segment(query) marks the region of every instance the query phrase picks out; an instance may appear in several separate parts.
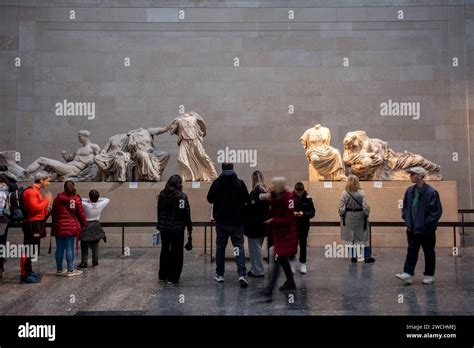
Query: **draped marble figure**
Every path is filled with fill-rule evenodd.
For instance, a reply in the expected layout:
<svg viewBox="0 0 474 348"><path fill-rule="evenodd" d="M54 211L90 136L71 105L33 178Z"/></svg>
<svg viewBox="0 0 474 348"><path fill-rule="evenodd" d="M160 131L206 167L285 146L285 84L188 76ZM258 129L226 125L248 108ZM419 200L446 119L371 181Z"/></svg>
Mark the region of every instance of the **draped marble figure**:
<svg viewBox="0 0 474 348"><path fill-rule="evenodd" d="M178 164L178 169L184 181L212 181L218 176L213 163L205 151L202 142L207 133L206 126L203 119L198 113L192 111L175 118L168 126L170 133L178 136L178 146L179 146L177 158Z"/></svg>
<svg viewBox="0 0 474 348"><path fill-rule="evenodd" d="M170 156L167 152L157 149L154 144L154 136L167 132L169 129L169 125L168 127L146 128L141 128L128 132L127 136L128 136L127 148L131 156L133 168L133 176L135 181L161 181L162 174L168 162Z"/></svg>
<svg viewBox="0 0 474 348"><path fill-rule="evenodd" d="M428 160L422 156L408 151L400 152L393 151L385 141L375 138L369 138L366 132L361 130L347 133L343 140L344 150L343 157L344 163L348 169L361 180L409 180L409 175L405 170L411 167L422 167L427 171L426 180L443 180L440 172L441 166Z"/></svg>
<svg viewBox="0 0 474 348"><path fill-rule="evenodd" d="M124 134L118 134L110 137L107 143L100 153L94 157L94 163L96 164L103 174L102 176L105 181L113 181L124 182L131 178L131 174L130 170L131 164L131 156L127 149L128 139L128 135L123 133Z"/></svg>
<svg viewBox="0 0 474 348"><path fill-rule="evenodd" d="M330 129L317 124L314 127L307 129L301 137L300 141L305 151L305 154L310 164L317 172L317 178L310 177L310 180L322 180L335 181L346 180L344 165L339 150L330 145L331 139Z"/></svg>

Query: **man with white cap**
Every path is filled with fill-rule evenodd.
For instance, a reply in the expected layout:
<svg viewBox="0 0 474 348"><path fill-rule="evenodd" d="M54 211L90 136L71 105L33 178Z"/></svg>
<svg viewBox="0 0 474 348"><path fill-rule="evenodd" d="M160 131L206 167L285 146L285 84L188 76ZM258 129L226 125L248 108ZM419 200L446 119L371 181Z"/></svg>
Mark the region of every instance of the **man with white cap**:
<svg viewBox="0 0 474 348"><path fill-rule="evenodd" d="M413 167L407 170L410 175L410 179L413 185L406 190L403 202L402 217L406 224L407 228L406 235L407 233L408 248L403 273L395 275L396 277L411 285L417 260L420 247L422 247L425 258L425 268L423 284L431 284L434 282L435 264L435 249L437 224L442 214L442 207L438 192L431 186L424 182L424 178L426 174L426 170L421 167Z"/></svg>

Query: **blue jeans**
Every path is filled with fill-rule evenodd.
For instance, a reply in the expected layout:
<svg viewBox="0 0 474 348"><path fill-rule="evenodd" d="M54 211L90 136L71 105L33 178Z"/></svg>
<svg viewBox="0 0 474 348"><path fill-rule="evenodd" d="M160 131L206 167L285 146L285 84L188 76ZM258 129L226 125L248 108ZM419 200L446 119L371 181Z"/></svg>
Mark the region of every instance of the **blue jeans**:
<svg viewBox="0 0 474 348"><path fill-rule="evenodd" d="M75 235L70 237L56 237L56 249L55 256L56 260L57 270L62 270L63 268L64 252L66 252L67 270L69 271L73 271L75 267L74 266L74 253Z"/></svg>
<svg viewBox="0 0 474 348"><path fill-rule="evenodd" d="M220 276L224 276L225 266L225 250L230 236L234 248L237 248L234 253L235 257L239 276L246 276L245 258L244 245L243 225L234 225L216 222L216 274Z"/></svg>

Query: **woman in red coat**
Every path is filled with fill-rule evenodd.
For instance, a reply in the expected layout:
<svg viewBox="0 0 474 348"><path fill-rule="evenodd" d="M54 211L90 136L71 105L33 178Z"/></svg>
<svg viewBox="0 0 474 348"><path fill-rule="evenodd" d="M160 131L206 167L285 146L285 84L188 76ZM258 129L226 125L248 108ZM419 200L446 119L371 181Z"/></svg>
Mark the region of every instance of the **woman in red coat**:
<svg viewBox="0 0 474 348"><path fill-rule="evenodd" d="M52 215L52 230L51 235L56 237L56 251L55 255L57 267L57 275L62 275L73 276L82 274L82 271L74 268L74 245L77 237L79 238L87 222L86 217L81 198L76 192L74 182L67 180L64 184L64 192L59 193L53 202ZM64 254L66 251L67 271L63 269Z"/></svg>
<svg viewBox="0 0 474 348"><path fill-rule="evenodd" d="M279 288L280 291L293 290L297 289L294 280L289 261L289 257L293 255L297 252L298 238L296 219L294 212L295 199L293 194L286 189L286 179L282 177L276 177L271 180L271 195L265 196L271 201L270 208L270 214L271 218L264 223L269 225L271 239L274 247L275 261L269 283L261 292L263 296L271 297L274 288L280 271L280 267L283 268L286 278L284 285ZM264 193L261 198L265 198Z"/></svg>

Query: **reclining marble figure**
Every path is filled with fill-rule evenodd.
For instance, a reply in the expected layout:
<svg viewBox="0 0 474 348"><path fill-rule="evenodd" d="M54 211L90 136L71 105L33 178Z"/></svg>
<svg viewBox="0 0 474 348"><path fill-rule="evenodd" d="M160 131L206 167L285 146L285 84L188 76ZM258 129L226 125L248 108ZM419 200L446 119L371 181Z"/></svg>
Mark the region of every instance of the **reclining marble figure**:
<svg viewBox="0 0 474 348"><path fill-rule="evenodd" d="M69 153L66 151L62 151L62 155L66 163L56 160L44 157L39 157L25 169L26 175L30 175L42 169L56 175L56 179L60 180L69 179L69 177L75 177L76 179L80 177L80 173L93 163L94 156L100 152L100 147L96 144L92 143L90 139L90 132L86 130L82 130L78 132L78 139L81 146L73 152Z"/></svg>
<svg viewBox="0 0 474 348"><path fill-rule="evenodd" d="M388 143L382 140L375 138L369 138L366 132L361 130L347 133L343 141L344 148L343 159L344 163L349 170L361 180L409 180L409 175L405 170L411 167L423 167L427 172L426 180L443 180L440 172L441 166L428 160L422 156L407 151L401 152L396 152L389 148Z"/></svg>

